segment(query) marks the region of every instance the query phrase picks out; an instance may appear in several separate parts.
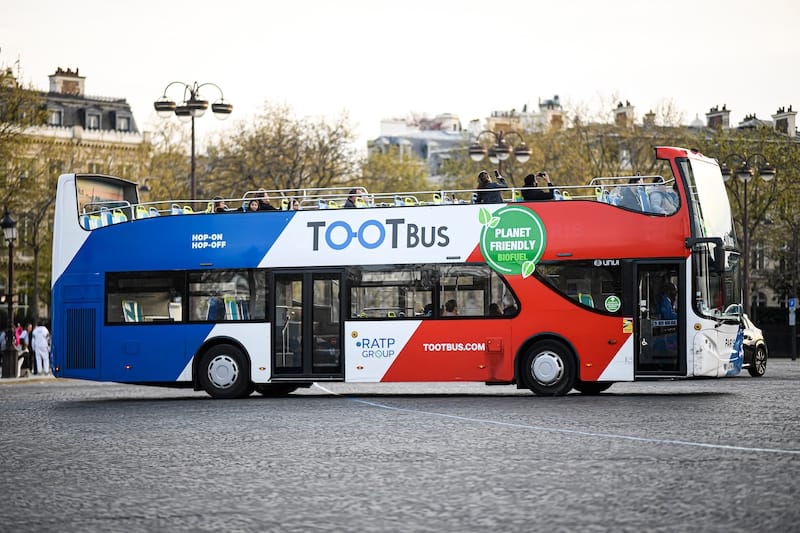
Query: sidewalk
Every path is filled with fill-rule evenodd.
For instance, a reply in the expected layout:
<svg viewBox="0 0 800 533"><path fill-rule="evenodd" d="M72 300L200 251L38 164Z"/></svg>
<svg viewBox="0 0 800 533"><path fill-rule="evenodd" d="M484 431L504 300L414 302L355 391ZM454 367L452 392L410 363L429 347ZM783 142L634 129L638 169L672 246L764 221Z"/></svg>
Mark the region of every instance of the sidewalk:
<svg viewBox="0 0 800 533"><path fill-rule="evenodd" d="M51 374L46 376L42 375L31 375L23 377L11 378L0 378L0 385L7 384L29 383L40 382L55 381L56 377Z"/></svg>

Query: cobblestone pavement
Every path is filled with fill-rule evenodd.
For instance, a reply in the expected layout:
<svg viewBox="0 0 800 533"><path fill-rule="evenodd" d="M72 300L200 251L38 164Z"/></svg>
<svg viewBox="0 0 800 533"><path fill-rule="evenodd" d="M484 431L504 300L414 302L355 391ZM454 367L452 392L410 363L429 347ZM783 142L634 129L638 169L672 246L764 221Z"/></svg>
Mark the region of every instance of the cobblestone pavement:
<svg viewBox="0 0 800 533"><path fill-rule="evenodd" d="M322 384L286 397L220 401L194 391L46 379L0 380L0 531L104 531L547 531L697 531L710 532L800 530L800 362L772 360L764 378L739 377L730 379L616 384L604 395L541 398L511 387L488 387L481 384Z"/></svg>

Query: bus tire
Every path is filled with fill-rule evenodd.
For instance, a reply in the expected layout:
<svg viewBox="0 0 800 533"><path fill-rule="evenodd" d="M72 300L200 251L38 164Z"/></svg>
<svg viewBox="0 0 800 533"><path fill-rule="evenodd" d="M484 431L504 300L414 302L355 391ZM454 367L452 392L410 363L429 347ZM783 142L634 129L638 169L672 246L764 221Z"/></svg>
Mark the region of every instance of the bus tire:
<svg viewBox="0 0 800 533"><path fill-rule="evenodd" d="M221 344L212 347L204 353L200 360L197 370L200 385L211 397L221 399L240 398L248 396L252 391L252 385L250 381L249 361L239 348L229 344Z"/></svg>
<svg viewBox="0 0 800 533"><path fill-rule="evenodd" d="M522 376L523 382L534 394L542 396L558 396L567 394L574 386L576 381L576 366L575 361L571 353L561 342L549 340L536 343L524 355L520 369Z"/></svg>
<svg viewBox="0 0 800 533"><path fill-rule="evenodd" d="M287 395L295 391L299 386L291 384L269 383L271 384L259 384L255 386L255 391L266 397L274 397Z"/></svg>
<svg viewBox="0 0 800 533"><path fill-rule="evenodd" d="M576 390L585 395L596 395L610 388L613 382L590 382L582 381L578 379L575 384L574 387Z"/></svg>

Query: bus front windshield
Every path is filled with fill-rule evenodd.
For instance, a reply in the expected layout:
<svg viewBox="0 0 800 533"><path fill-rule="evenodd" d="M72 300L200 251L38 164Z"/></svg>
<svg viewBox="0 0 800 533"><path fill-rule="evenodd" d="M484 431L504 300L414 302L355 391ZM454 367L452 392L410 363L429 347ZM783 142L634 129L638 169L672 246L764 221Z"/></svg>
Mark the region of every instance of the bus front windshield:
<svg viewBox="0 0 800 533"><path fill-rule="evenodd" d="M683 173L689 186L690 200L693 207L693 231L696 237L715 238L722 239L723 246L708 242L695 245L692 253L694 306L695 310L699 315L718 319L735 318L741 313L741 293L739 256L728 197L718 164L714 161L706 159L687 159L681 163Z"/></svg>
<svg viewBox="0 0 800 533"><path fill-rule="evenodd" d="M680 165L689 187L690 201L693 205L695 237L721 237L725 247L729 249L736 248L736 239L733 225L730 205L724 183L719 166L715 161L707 159L686 159Z"/></svg>

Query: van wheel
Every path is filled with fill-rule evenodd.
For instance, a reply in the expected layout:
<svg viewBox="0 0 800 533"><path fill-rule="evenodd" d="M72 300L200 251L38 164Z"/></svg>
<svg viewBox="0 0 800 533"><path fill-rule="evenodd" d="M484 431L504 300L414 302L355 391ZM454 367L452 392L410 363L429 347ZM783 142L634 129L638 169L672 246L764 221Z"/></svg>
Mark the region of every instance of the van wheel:
<svg viewBox="0 0 800 533"><path fill-rule="evenodd" d="M760 377L764 375L766 371L767 361L767 354L763 346L757 346L753 355L752 361L747 370L752 377Z"/></svg>
<svg viewBox="0 0 800 533"><path fill-rule="evenodd" d="M212 347L204 353L197 368L199 384L210 396L221 399L246 397L253 391L250 380L249 361L239 348L231 345L223 344Z"/></svg>
<svg viewBox="0 0 800 533"><path fill-rule="evenodd" d="M543 341L536 344L525 354L520 367L523 382L533 393L543 396L558 396L566 394L574 387L576 379L576 364L574 358L570 352L563 344L556 341Z"/></svg>

